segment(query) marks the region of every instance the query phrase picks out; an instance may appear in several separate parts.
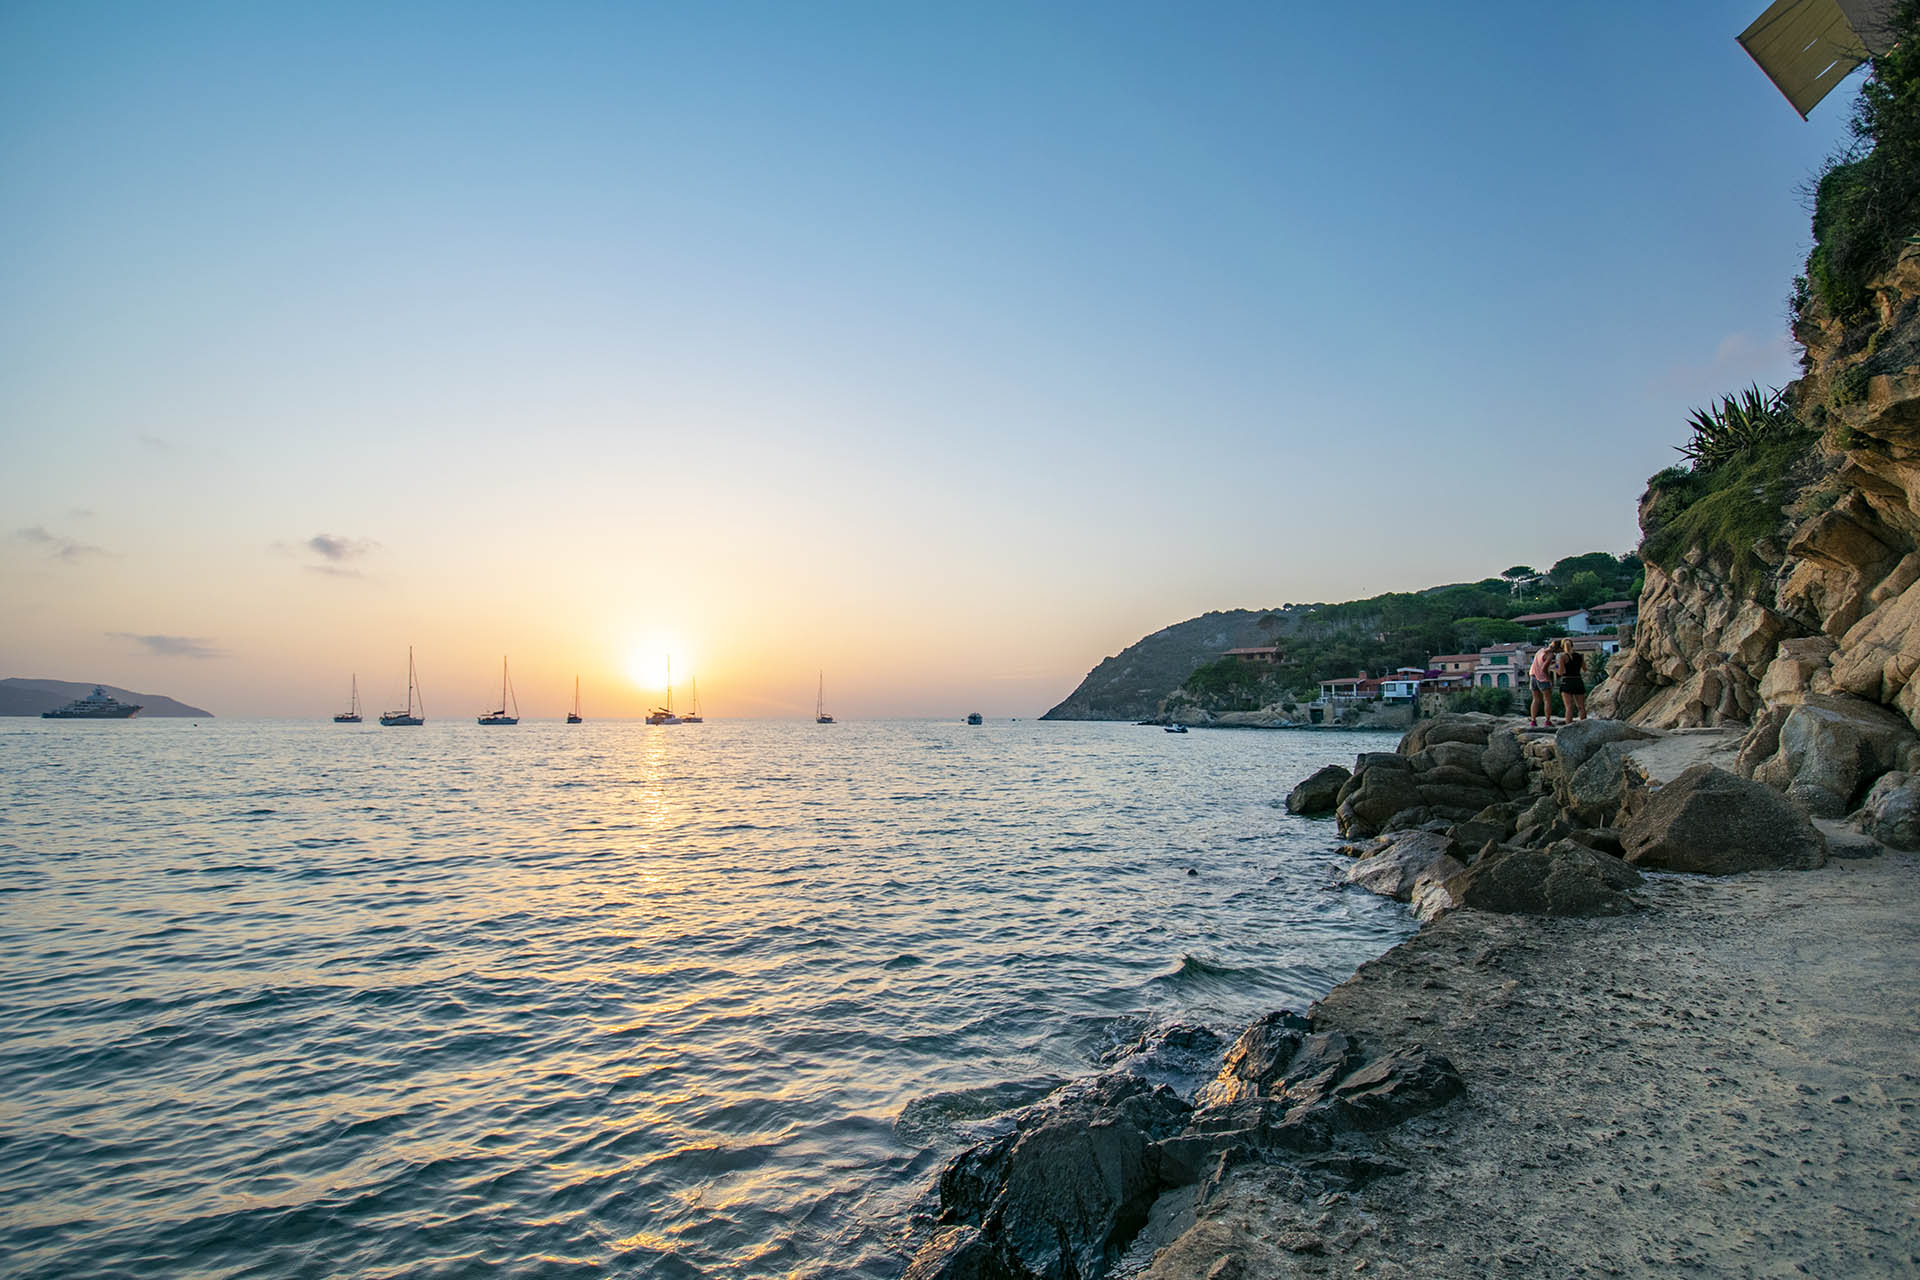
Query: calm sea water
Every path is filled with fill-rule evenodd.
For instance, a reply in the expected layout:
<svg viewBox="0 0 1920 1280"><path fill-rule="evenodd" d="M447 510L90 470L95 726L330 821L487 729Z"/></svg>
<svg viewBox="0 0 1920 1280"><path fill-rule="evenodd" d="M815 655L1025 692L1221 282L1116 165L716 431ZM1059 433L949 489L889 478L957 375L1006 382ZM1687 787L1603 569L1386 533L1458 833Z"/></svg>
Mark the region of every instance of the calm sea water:
<svg viewBox="0 0 1920 1280"><path fill-rule="evenodd" d="M1310 769L1383 742L1361 734L1193 732L1087 724L534 724L492 729L444 721L413 729L264 722L0 723L0 1273L9 1276L894 1276L922 1230L929 1177L986 1117L1093 1068L1102 1053L1159 1022L1195 1018L1228 1030L1275 1005L1303 1006L1410 931L1402 911L1376 898L1329 889L1331 828L1289 817L1278 801Z"/></svg>

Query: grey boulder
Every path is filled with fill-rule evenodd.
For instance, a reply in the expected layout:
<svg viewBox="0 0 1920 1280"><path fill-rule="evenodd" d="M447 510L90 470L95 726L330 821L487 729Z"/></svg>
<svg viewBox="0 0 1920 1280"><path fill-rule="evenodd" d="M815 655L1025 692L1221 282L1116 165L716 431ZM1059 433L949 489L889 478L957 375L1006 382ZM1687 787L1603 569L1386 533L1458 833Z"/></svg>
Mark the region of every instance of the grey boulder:
<svg viewBox="0 0 1920 1280"><path fill-rule="evenodd" d="M1285 805L1287 811L1296 815L1315 816L1332 813L1338 805L1341 789L1352 776L1351 772L1343 766L1335 764L1323 767L1295 787L1286 798Z"/></svg>
<svg viewBox="0 0 1920 1280"><path fill-rule="evenodd" d="M1629 863L1651 869L1721 875L1766 868L1815 868L1826 862L1826 842L1803 811L1772 788L1703 763L1693 765L1653 793L1620 832Z"/></svg>
<svg viewBox="0 0 1920 1280"><path fill-rule="evenodd" d="M1626 914L1635 908L1627 891L1642 882L1642 877L1625 862L1566 838L1544 849L1494 847L1483 851L1475 860L1461 890L1462 905L1500 913L1561 916L1602 916Z"/></svg>

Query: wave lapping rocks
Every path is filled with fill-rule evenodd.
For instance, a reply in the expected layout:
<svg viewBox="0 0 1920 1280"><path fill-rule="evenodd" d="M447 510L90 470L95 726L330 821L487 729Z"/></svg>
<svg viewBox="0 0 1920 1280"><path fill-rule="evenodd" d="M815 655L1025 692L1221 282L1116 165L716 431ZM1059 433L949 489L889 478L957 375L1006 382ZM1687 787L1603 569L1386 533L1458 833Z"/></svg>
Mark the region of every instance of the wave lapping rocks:
<svg viewBox="0 0 1920 1280"><path fill-rule="evenodd" d="M1127 1065L1065 1089L1012 1117L1010 1130L957 1154L939 1175L939 1224L906 1273L910 1280L1090 1280L1111 1271L1169 1193L1195 1199L1241 1164L1286 1162L1333 1182L1371 1179L1397 1168L1373 1155L1361 1137L1448 1102L1465 1088L1460 1073L1442 1056L1415 1045L1369 1056L1359 1040L1339 1031L1316 1031L1307 1017L1281 1010L1250 1025L1227 1052L1215 1076L1189 1100ZM1178 1042L1190 1046L1197 1036L1184 1028Z"/></svg>

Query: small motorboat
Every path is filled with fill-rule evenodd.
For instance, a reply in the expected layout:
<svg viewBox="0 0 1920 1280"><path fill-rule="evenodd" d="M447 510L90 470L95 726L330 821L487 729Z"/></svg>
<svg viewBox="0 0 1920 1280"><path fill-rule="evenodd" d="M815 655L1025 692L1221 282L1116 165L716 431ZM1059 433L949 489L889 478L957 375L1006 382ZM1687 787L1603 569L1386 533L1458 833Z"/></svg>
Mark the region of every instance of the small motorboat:
<svg viewBox="0 0 1920 1280"><path fill-rule="evenodd" d="M1185 725L1179 723L1176 723L1165 726L1164 731L1170 733L1184 734L1189 731Z"/></svg>
<svg viewBox="0 0 1920 1280"><path fill-rule="evenodd" d="M967 714L965 723L971 726L977 726L982 725L984 721L982 713L976 712Z"/></svg>

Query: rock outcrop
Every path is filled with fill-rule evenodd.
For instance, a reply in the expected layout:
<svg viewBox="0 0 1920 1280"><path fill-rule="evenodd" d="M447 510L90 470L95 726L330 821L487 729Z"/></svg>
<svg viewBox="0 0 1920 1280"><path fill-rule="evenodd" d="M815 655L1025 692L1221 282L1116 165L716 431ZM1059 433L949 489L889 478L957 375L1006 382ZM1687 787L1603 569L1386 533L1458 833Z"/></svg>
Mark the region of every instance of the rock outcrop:
<svg viewBox="0 0 1920 1280"><path fill-rule="evenodd" d="M1414 1043L1371 1054L1360 1040L1280 1010L1251 1024L1227 1052L1216 1074L1188 1103L1168 1088L1121 1069L1069 1087L1009 1117L1007 1130L956 1155L939 1174L939 1222L904 1274L912 1280L1088 1280L1105 1274L1146 1221L1155 1200L1166 1191L1200 1182L1222 1168L1254 1161L1290 1161L1360 1180L1392 1169L1353 1144L1406 1119L1446 1104L1466 1088L1459 1072L1446 1058Z"/></svg>
<svg viewBox="0 0 1920 1280"><path fill-rule="evenodd" d="M1652 869L1722 875L1767 868L1812 868L1825 864L1827 843L1805 813L1775 789L1707 765L1695 765L1654 793L1622 832L1627 862Z"/></svg>
<svg viewBox="0 0 1920 1280"><path fill-rule="evenodd" d="M1824 428L1821 444L1799 471L1777 533L1752 548L1767 573L1759 586L1737 586L1725 555L1694 547L1667 569L1649 563L1632 646L1621 653L1591 702L1598 714L1663 728L1742 722L1813 695L1842 694L1889 708L1913 725L1920 724L1920 690L1911 683L1920 665L1920 245L1910 246L1873 286L1874 312L1864 321L1840 322L1811 303L1794 334L1807 347L1806 376L1788 389L1789 402L1802 420ZM1642 499L1642 526L1647 526L1651 500Z"/></svg>

